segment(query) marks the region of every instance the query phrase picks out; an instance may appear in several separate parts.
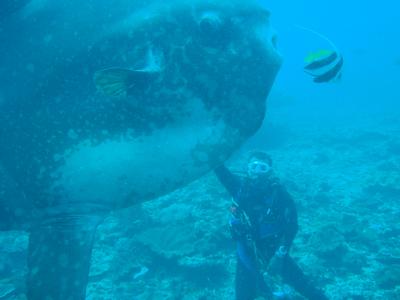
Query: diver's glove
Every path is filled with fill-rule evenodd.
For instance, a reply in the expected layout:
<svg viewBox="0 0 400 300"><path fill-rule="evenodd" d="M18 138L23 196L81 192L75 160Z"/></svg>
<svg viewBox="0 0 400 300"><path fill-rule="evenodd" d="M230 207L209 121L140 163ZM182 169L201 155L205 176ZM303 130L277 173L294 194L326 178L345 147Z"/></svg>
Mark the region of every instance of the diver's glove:
<svg viewBox="0 0 400 300"><path fill-rule="evenodd" d="M248 231L246 226L242 222L241 220L232 216L229 222L231 237L232 235L232 239L237 240L241 240L245 239L248 235Z"/></svg>
<svg viewBox="0 0 400 300"><path fill-rule="evenodd" d="M238 207L234 205L231 208L231 214L229 222L230 231L231 233L232 239L236 240L240 240L247 239L247 238L249 234L249 228L243 221L241 217L241 213Z"/></svg>
<svg viewBox="0 0 400 300"><path fill-rule="evenodd" d="M288 247L286 246L280 246L276 252L275 251L275 256L279 258L284 258L288 253Z"/></svg>

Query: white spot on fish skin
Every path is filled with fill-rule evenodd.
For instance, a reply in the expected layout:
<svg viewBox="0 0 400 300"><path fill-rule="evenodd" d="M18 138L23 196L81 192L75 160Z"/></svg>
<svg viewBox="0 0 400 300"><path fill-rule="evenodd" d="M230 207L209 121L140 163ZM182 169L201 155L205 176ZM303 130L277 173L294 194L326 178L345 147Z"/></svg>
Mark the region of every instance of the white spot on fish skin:
<svg viewBox="0 0 400 300"><path fill-rule="evenodd" d="M68 266L69 262L68 255L64 253L65 254L60 254L58 258L58 262L60 266L65 268L66 267Z"/></svg>
<svg viewBox="0 0 400 300"><path fill-rule="evenodd" d="M42 166L41 166L38 173L37 177L38 179L42 179L45 174L46 170L46 168Z"/></svg>
<svg viewBox="0 0 400 300"><path fill-rule="evenodd" d="M26 67L26 70L31 73L33 73L35 70L35 66L34 65L30 63L30 65L29 63Z"/></svg>
<svg viewBox="0 0 400 300"><path fill-rule="evenodd" d="M18 208L14 210L14 215L18 217L21 217L25 215L26 213L26 211L24 209Z"/></svg>
<svg viewBox="0 0 400 300"><path fill-rule="evenodd" d="M71 128L68 132L68 136L69 138L74 140L78 138L78 134L72 129Z"/></svg>
<svg viewBox="0 0 400 300"><path fill-rule="evenodd" d="M43 39L43 40L46 45L49 45L51 42L53 38L53 35L49 34L47 34Z"/></svg>
<svg viewBox="0 0 400 300"><path fill-rule="evenodd" d="M26 18L46 8L46 4L51 1L49 0L32 0L27 4L25 6L21 12L21 16L24 18Z"/></svg>
<svg viewBox="0 0 400 300"><path fill-rule="evenodd" d="M32 271L30 272L32 276L36 275L37 273L38 275L39 269L38 267L34 267L30 270Z"/></svg>
<svg viewBox="0 0 400 300"><path fill-rule="evenodd" d="M81 285L81 281L75 280L74 282L74 286L77 287L79 287Z"/></svg>
<svg viewBox="0 0 400 300"><path fill-rule="evenodd" d="M134 274L133 278L134 280L146 274L149 270L146 266L141 266L140 270L138 272Z"/></svg>
<svg viewBox="0 0 400 300"><path fill-rule="evenodd" d="M56 162L60 161L62 159L63 155L57 154L56 153L53 157L53 160Z"/></svg>

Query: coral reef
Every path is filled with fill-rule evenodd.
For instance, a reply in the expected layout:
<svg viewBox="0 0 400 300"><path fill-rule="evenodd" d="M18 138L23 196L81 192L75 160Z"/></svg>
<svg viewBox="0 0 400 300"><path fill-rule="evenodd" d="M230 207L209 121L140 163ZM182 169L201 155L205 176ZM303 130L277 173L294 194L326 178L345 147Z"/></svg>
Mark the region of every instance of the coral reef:
<svg viewBox="0 0 400 300"><path fill-rule="evenodd" d="M303 124L280 130L286 137L270 138L275 142L270 147L266 141L264 147L272 155L276 172L296 200L299 211L300 230L292 248L292 254L299 264L332 299L400 299L400 226L398 222L400 215L400 150L398 140L399 124L395 122L380 122L378 127L375 119L364 118L350 128L347 124L333 128ZM88 299L186 299L233 299L233 285L235 265L234 243L230 239L227 223L230 198L212 173L191 185L157 200L114 213L99 228L93 253L90 280L87 293ZM25 272L25 254L28 236L20 231L0 233L0 299L24 299L23 277ZM229 166L240 171L242 160L240 155L229 161ZM258 141L247 147L263 147L263 133L273 134L268 131L262 131ZM276 128L284 128L282 117L279 123L272 118Z"/></svg>

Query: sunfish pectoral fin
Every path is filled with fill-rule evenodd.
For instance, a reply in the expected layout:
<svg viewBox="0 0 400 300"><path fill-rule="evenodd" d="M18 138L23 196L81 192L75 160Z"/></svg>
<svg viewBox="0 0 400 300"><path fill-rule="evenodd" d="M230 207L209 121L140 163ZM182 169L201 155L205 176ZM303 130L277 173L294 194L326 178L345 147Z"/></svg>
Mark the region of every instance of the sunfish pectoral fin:
<svg viewBox="0 0 400 300"><path fill-rule="evenodd" d="M88 216L64 214L50 219L46 218L42 220L32 228L29 241L28 256L27 299L43 299L62 300L66 299L83 300L86 296L86 287L88 280L89 269L93 242L97 225L102 221L104 216Z"/></svg>
<svg viewBox="0 0 400 300"><path fill-rule="evenodd" d="M159 72L154 70L148 70L144 69L140 70L134 70L119 68L110 68L97 71L94 75L94 81L97 88L106 95L113 97L124 97L130 94L147 89L151 83L157 76Z"/></svg>

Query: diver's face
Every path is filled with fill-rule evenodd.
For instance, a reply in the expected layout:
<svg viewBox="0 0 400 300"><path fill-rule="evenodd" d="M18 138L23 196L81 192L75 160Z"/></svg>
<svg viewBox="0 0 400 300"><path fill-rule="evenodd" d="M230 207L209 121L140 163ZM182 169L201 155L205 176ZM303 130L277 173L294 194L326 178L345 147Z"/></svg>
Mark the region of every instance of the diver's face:
<svg viewBox="0 0 400 300"><path fill-rule="evenodd" d="M251 159L247 166L247 172L249 177L253 179L258 179L267 176L272 171L271 167L267 162L255 159Z"/></svg>

